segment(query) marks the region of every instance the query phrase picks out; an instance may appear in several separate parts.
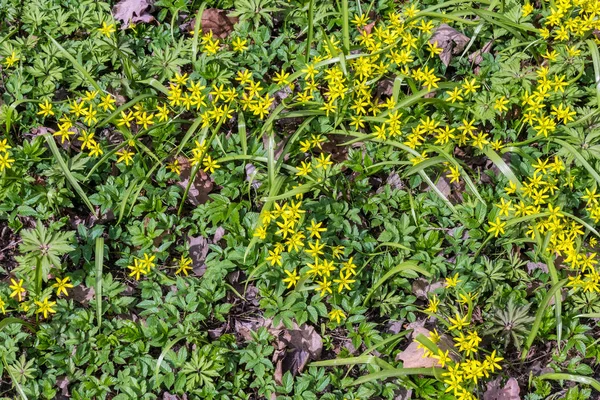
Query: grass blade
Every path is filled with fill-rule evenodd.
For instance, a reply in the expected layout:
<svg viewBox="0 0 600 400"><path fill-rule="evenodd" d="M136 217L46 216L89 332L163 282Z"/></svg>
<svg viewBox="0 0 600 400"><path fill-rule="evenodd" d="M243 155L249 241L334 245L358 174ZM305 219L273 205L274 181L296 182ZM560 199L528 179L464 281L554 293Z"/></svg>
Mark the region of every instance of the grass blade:
<svg viewBox="0 0 600 400"><path fill-rule="evenodd" d="M554 139L554 142L562 146L570 152L583 166L594 178L599 185L600 183L600 175L585 159L572 145L565 141L560 139Z"/></svg>
<svg viewBox="0 0 600 400"><path fill-rule="evenodd" d="M100 86L87 71L78 61L51 36L47 33L46 35L50 40L71 63L76 70L99 92L104 92Z"/></svg>
<svg viewBox="0 0 600 400"><path fill-rule="evenodd" d="M18 381L8 367L8 365L6 361L5 355L3 353L2 358L5 369L9 375L12 382L17 392L22 400L28 400L28 399L23 389L18 382Z"/></svg>
<svg viewBox="0 0 600 400"><path fill-rule="evenodd" d="M343 48L343 52L348 55L350 51L350 44L349 21L349 13L348 0L342 0L342 26Z"/></svg>
<svg viewBox="0 0 600 400"><path fill-rule="evenodd" d="M168 352L175 344L181 340L186 338L188 336L182 335L180 335L168 343L166 344L158 358L157 361L154 372L154 387L156 388L158 385L158 376L160 369L160 367L162 363L164 358Z"/></svg>
<svg viewBox="0 0 600 400"><path fill-rule="evenodd" d="M313 39L314 33L314 0L309 0L308 9L308 30L307 35L306 46L305 63L308 64L310 59L310 51Z"/></svg>
<svg viewBox="0 0 600 400"><path fill-rule="evenodd" d="M238 132L240 143L242 149L243 155L247 155L247 133L245 120L243 112L240 111L238 115Z"/></svg>
<svg viewBox="0 0 600 400"><path fill-rule="evenodd" d="M492 149L486 146L483 151L483 152L496 166L507 179L515 185L516 185L517 189L520 189L521 183L516 176L512 170L500 156Z"/></svg>
<svg viewBox="0 0 600 400"><path fill-rule="evenodd" d="M521 356L521 360L524 361L531 346L538 332L543 318L551 298L567 283L566 278L553 286L546 294L540 303L538 310L537 310L535 319L525 343Z"/></svg>
<svg viewBox="0 0 600 400"><path fill-rule="evenodd" d="M20 324L24 326L32 332L36 332L34 326L27 322L19 318L13 317L6 317L0 321L0 330L1 330L8 325L13 324Z"/></svg>
<svg viewBox="0 0 600 400"><path fill-rule="evenodd" d="M468 175L464 168L456 161L457 160L441 148L437 146L428 146L437 152L443 157L460 170L461 176L471 191L482 204L487 206L486 202L485 202L471 179Z"/></svg>
<svg viewBox="0 0 600 400"><path fill-rule="evenodd" d="M96 276L95 289L96 309L96 313L98 328L102 327L101 326L102 318L102 289L103 269L104 247L104 237L97 237L95 244L95 266Z"/></svg>
<svg viewBox="0 0 600 400"><path fill-rule="evenodd" d="M600 54L597 45L594 41L590 39L591 40L585 40L590 50L590 55L591 53L593 63L595 79L597 98L598 107L600 107Z"/></svg>
<svg viewBox="0 0 600 400"><path fill-rule="evenodd" d="M400 368L388 370L385 370L363 376L357 379L347 386L355 386L370 382L382 380L394 377L401 377L413 375L422 375L440 377L441 379L441 375L445 370L441 368L435 368Z"/></svg>
<svg viewBox="0 0 600 400"><path fill-rule="evenodd" d="M432 276L429 272L421 267L419 267L416 261L409 260L401 263L389 271L381 278L375 283L365 298L363 304L367 304L371 297L379 287L383 285L386 281L392 277L397 274L408 270L418 272L427 277Z"/></svg>
<svg viewBox="0 0 600 400"><path fill-rule="evenodd" d="M563 373L549 373L545 374L539 375L539 379L546 380L567 380L588 385L592 387L597 391L600 392L600 382L594 378L578 375Z"/></svg>
<svg viewBox="0 0 600 400"><path fill-rule="evenodd" d="M192 40L192 63L196 63L198 48L198 39L200 35L202 17L206 4L205 2L202 2L195 19L194 30L194 34Z"/></svg>
<svg viewBox="0 0 600 400"><path fill-rule="evenodd" d="M45 134L44 137L51 151L58 162L60 167L71 185L91 212L94 215L96 211L85 193L77 181L68 168L66 164L61 155L52 135L50 134Z"/></svg>

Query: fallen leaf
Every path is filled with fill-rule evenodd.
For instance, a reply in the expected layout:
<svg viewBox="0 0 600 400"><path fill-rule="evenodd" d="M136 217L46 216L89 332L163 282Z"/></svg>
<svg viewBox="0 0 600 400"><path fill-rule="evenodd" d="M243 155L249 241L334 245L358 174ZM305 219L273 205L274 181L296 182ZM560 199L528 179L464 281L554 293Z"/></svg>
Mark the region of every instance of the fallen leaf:
<svg viewBox="0 0 600 400"><path fill-rule="evenodd" d="M60 391L61 396L68 397L66 398L70 397L70 392L69 394L68 386L70 382L67 376L61 376L63 377L58 377L56 380L56 386L60 389L61 393Z"/></svg>
<svg viewBox="0 0 600 400"><path fill-rule="evenodd" d="M483 396L483 400L520 400L520 389L517 381L514 377L509 378L504 387L500 388L500 377L498 377L492 381L487 383L487 389Z"/></svg>
<svg viewBox="0 0 600 400"><path fill-rule="evenodd" d="M93 287L88 288L82 285L78 285L71 289L69 293L69 297L78 302L86 306L95 296L95 291Z"/></svg>
<svg viewBox="0 0 600 400"><path fill-rule="evenodd" d="M203 11L201 22L202 33L206 34L212 31L214 37L221 39L225 38L234 30L234 26L240 19L236 17L229 17L226 10L210 8ZM195 24L195 19L189 23L188 27L189 31L193 31Z"/></svg>
<svg viewBox="0 0 600 400"><path fill-rule="evenodd" d="M444 282L440 280L440 281L430 283L429 281L423 278L418 278L413 280L412 287L412 291L415 296L420 299L425 300L429 298L428 294L435 291L437 289L444 287Z"/></svg>
<svg viewBox="0 0 600 400"><path fill-rule="evenodd" d="M150 13L152 6L152 0L122 0L113 7L112 13L115 19L122 22L122 29L126 29L129 25L141 22L148 23L153 21L154 17Z"/></svg>
<svg viewBox="0 0 600 400"><path fill-rule="evenodd" d="M527 262L526 266L529 274L530 274L536 270L540 269L542 272L547 273L549 272L548 267L546 263L538 262Z"/></svg>
<svg viewBox="0 0 600 400"><path fill-rule="evenodd" d="M209 250L209 241L202 236L196 237L188 237L189 255L192 260L192 264L193 270L194 275L199 277L203 275L206 269L206 265L204 263Z"/></svg>
<svg viewBox="0 0 600 400"><path fill-rule="evenodd" d="M440 366L439 361L432 357L425 357L425 348L419 348L419 343L414 339L420 334L429 337L430 331L420 326L414 326L411 338L411 342L404 351L400 352L396 357L397 361L402 360L404 368L426 368ZM442 351L450 350L453 346L453 342L447 335L443 334L440 338L440 340L437 344Z"/></svg>
<svg viewBox="0 0 600 400"><path fill-rule="evenodd" d="M197 172L194 180L190 187L187 197L187 199L191 204L195 206L206 203L209 199L208 197L214 186L213 179L200 168ZM188 159L184 157L178 157L177 159L181 167L180 180L176 183L185 190L190 182L192 167Z"/></svg>
<svg viewBox="0 0 600 400"><path fill-rule="evenodd" d="M493 45L493 40L490 40L480 49L471 54L468 58L469 62L474 63L474 65L479 66L483 60L483 54L488 53L490 52Z"/></svg>
<svg viewBox="0 0 600 400"><path fill-rule="evenodd" d="M221 226L216 229L216 230L213 237L212 242L214 244L218 243L223 237L225 233L225 229Z"/></svg>
<svg viewBox="0 0 600 400"><path fill-rule="evenodd" d="M281 364L282 372L290 371L294 376L303 371L310 360L316 360L320 359L323 346L323 341L319 334L315 331L314 327L305 324L299 327L294 322L294 330L283 329L283 334L278 337L279 345L283 344L285 349L283 353L283 357L280 356L276 365Z"/></svg>
<svg viewBox="0 0 600 400"><path fill-rule="evenodd" d="M439 54L440 60L447 66L448 66L453 55L459 54L470 40L471 39L453 28L446 24L441 24L436 30L428 42L433 43L437 42L437 46L443 49L442 53Z"/></svg>

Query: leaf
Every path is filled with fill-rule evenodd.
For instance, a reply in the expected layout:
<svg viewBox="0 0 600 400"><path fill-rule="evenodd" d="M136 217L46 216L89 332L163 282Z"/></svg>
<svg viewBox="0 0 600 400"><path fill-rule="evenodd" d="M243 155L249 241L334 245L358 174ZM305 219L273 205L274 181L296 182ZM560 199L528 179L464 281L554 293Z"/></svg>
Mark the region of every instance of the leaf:
<svg viewBox="0 0 600 400"><path fill-rule="evenodd" d="M444 50L438 55L445 66L448 66L453 55L457 55L463 50L470 39L468 37L446 24L440 24L428 42L433 43L437 42L437 47L441 47Z"/></svg>
<svg viewBox="0 0 600 400"><path fill-rule="evenodd" d="M79 195L82 200L94 216L96 211L85 193L67 166L61 155L52 135L48 133L43 135L59 165L65 175L65 176L71 185Z"/></svg>
<svg viewBox="0 0 600 400"><path fill-rule="evenodd" d="M95 245L95 257L96 279L95 291L96 303L96 312L98 328L100 329L102 321L102 289L103 269L104 247L104 237L97 237Z"/></svg>
<svg viewBox="0 0 600 400"><path fill-rule="evenodd" d="M520 400L520 389L517 381L514 377L509 378L505 385L501 389L500 384L500 377L498 377L492 381L487 383L487 389L483 396L483 400Z"/></svg>
<svg viewBox="0 0 600 400"><path fill-rule="evenodd" d="M239 18L227 15L227 11L225 10L213 8L208 8L203 11L201 21L202 34L206 34L212 31L214 37L222 39L226 38L234 29L235 24L239 22ZM190 24L190 26L195 26L196 22L195 18Z"/></svg>
<svg viewBox="0 0 600 400"><path fill-rule="evenodd" d="M544 374L539 376L538 378L544 380L549 380L547 379L556 380L567 380L584 384L591 386L597 391L600 392L600 382L594 378L577 375L572 374L560 373L550 373Z"/></svg>
<svg viewBox="0 0 600 400"><path fill-rule="evenodd" d="M154 17L149 13L153 7L149 0L122 0L113 7L112 13L114 18L122 22L122 29L125 29L131 25L140 22L148 23L154 21Z"/></svg>
<svg viewBox="0 0 600 400"><path fill-rule="evenodd" d="M181 167L180 179L182 179L176 183L185 190L189 186L190 187L187 198L194 206L205 203L209 201L209 196L214 186L212 178L199 168L197 171L194 179L190 186L191 174L193 170L189 161L189 160L184 157L178 157L177 159Z"/></svg>

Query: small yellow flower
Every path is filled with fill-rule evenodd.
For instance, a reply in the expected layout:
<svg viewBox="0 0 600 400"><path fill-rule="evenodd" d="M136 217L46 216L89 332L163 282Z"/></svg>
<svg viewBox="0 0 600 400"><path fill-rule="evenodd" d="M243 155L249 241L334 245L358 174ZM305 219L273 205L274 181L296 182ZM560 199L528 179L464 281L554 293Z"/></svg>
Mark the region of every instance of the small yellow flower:
<svg viewBox="0 0 600 400"><path fill-rule="evenodd" d="M39 104L40 110L37 114L46 117L50 115L54 115L54 113L52 110L52 103L48 102L47 98L44 102Z"/></svg>
<svg viewBox="0 0 600 400"><path fill-rule="evenodd" d="M214 173L215 169L221 168L220 167L220 166L217 162L217 161L213 159L208 155L207 155L204 160L203 162L204 168L205 166L204 171L207 172Z"/></svg>
<svg viewBox="0 0 600 400"><path fill-rule="evenodd" d="M494 237L498 237L499 234L504 234L505 232L504 228L506 227L507 223L505 222L501 222L499 218L497 217L495 221L495 222L490 221L489 223L490 227L487 231L489 233L493 233Z"/></svg>
<svg viewBox="0 0 600 400"><path fill-rule="evenodd" d="M51 286L57 289L56 294L58 296L63 292L67 297L68 295L67 288L73 288L74 286L70 283L69 282L70 278L68 277L63 278L65 279L56 278L56 283Z"/></svg>
<svg viewBox="0 0 600 400"><path fill-rule="evenodd" d="M35 301L35 303L38 307L37 311L36 309L36 314L41 313L42 313L44 318L48 318L48 313L52 314L57 312L52 307L57 304L55 303L57 302L50 302L48 301L48 297L45 297L42 302L38 301Z"/></svg>
<svg viewBox="0 0 600 400"><path fill-rule="evenodd" d="M330 322L335 320L338 325L341 321L341 320L346 318L346 316L344 312L342 310L338 309L332 309L329 313Z"/></svg>
<svg viewBox="0 0 600 400"><path fill-rule="evenodd" d="M115 28L114 24L108 24L105 22L103 22L101 28L98 28L98 31L102 34L109 38L112 36L110 35L116 31Z"/></svg>
<svg viewBox="0 0 600 400"><path fill-rule="evenodd" d="M242 52L248 49L247 42L247 40L242 40L239 36L232 41L232 46L234 51L241 52Z"/></svg>
<svg viewBox="0 0 600 400"><path fill-rule="evenodd" d="M147 273L146 270L145 266L141 263L139 259L134 259L134 264L135 265L126 267L131 270L131 273L129 273L129 276L135 276L135 280L139 280L141 275L145 275Z"/></svg>
<svg viewBox="0 0 600 400"><path fill-rule="evenodd" d="M23 294L25 293L25 289L23 287L24 280L20 279L18 282L11 278L11 283L13 284L8 287L12 290L12 291L9 297L11 298L16 297L17 297L19 302L23 301Z"/></svg>
<svg viewBox="0 0 600 400"><path fill-rule="evenodd" d="M134 154L136 154L125 149L123 149L115 153L119 156L117 160L117 164L118 163L124 162L128 167L132 160Z"/></svg>
<svg viewBox="0 0 600 400"><path fill-rule="evenodd" d="M188 271L190 271L193 269L192 266L192 259L188 257L184 257L183 254L180 259L178 264L178 268L175 273L178 275L182 273L186 276L188 276Z"/></svg>
<svg viewBox="0 0 600 400"><path fill-rule="evenodd" d="M285 270L284 271L287 276L287 278L283 279L283 283L287 283L287 287L288 289L296 285L299 280L299 277L295 268L292 272Z"/></svg>

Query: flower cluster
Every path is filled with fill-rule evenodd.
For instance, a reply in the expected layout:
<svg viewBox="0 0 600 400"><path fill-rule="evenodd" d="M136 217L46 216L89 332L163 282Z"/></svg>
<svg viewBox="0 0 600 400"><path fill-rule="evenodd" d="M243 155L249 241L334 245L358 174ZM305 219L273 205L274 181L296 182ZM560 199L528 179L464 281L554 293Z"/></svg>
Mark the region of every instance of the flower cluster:
<svg viewBox="0 0 600 400"><path fill-rule="evenodd" d="M445 300L451 300L454 304L443 304L436 294L430 298L428 307L423 311L429 315L437 318L446 325L447 331L452 337L453 344L449 345L443 340L446 335L441 335L435 330L429 334L428 338L435 346L428 346L416 339L419 344L418 348L423 348L423 357L436 358L438 366L445 369L442 375L442 380L446 385L446 392L450 392L459 399L466 400L477 399L473 394L475 388L481 381L489 379L492 374L502 369L499 363L504 359L498 356L495 349L487 354L480 347L482 340L477 327L472 320L471 315L477 295L464 292L458 285L462 282L457 272L455 275L447 278L443 295Z"/></svg>

